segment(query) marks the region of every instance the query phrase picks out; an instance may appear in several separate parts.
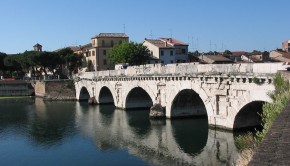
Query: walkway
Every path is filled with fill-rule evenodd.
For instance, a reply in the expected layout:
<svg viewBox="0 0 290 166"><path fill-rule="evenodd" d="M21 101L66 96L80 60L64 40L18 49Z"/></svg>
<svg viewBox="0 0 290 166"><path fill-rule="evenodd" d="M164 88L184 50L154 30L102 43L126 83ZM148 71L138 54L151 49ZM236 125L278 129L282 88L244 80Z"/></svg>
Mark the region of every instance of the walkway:
<svg viewBox="0 0 290 166"><path fill-rule="evenodd" d="M269 131L264 138L263 142L260 145L257 149L253 157L253 158L249 164L254 166L257 165L280 165L278 166L285 165L290 165L290 101L284 111L280 113L280 114L275 121Z"/></svg>

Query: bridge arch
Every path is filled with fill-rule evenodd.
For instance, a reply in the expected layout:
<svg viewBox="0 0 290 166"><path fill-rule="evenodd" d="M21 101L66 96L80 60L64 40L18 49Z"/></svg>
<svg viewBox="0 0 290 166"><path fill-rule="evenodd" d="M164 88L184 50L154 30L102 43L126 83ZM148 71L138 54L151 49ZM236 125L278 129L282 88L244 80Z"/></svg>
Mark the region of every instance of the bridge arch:
<svg viewBox="0 0 290 166"><path fill-rule="evenodd" d="M171 103L171 108L170 113L171 111L171 117L178 117L197 116L207 116L207 112L204 103L199 95L194 90L190 89L184 89L178 92L178 93L173 100L172 105Z"/></svg>
<svg viewBox="0 0 290 166"><path fill-rule="evenodd" d="M90 97L91 96L87 88L83 86L80 90L79 95L79 101L87 101Z"/></svg>
<svg viewBox="0 0 290 166"><path fill-rule="evenodd" d="M153 101L151 96L149 95L147 91L140 87L134 87L127 93L125 101L125 109L136 109L145 108L149 108L153 105Z"/></svg>
<svg viewBox="0 0 290 166"><path fill-rule="evenodd" d="M244 104L236 115L234 119L233 130L242 129L252 128L261 129L262 127L262 119L260 115L262 114L263 110L262 111L263 106L266 102L267 101L255 100L257 101L252 101L246 104Z"/></svg>
<svg viewBox="0 0 290 166"><path fill-rule="evenodd" d="M210 97L207 94L204 89L199 86L196 85L198 84L192 83L191 85L187 84L187 86L181 87L180 88L170 92L170 96L168 98L166 108L166 116L167 118L171 118L173 114L174 117L174 110L171 108L173 105L174 100L179 93L180 92L184 90L193 90L189 92L195 94L193 95L198 95L204 105L208 119L209 124L214 124L215 122L214 118L212 118L214 115L214 111Z"/></svg>
<svg viewBox="0 0 290 166"><path fill-rule="evenodd" d="M114 96L111 89L107 86L104 86L100 89L99 94L99 100L98 98L99 104L112 104L116 103L114 101Z"/></svg>

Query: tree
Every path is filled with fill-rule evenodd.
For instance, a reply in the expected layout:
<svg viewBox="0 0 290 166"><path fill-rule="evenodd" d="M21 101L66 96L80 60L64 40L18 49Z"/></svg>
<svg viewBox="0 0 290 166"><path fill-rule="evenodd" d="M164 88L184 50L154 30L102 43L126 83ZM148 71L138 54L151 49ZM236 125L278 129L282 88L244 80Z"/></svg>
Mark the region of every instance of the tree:
<svg viewBox="0 0 290 166"><path fill-rule="evenodd" d="M197 57L201 55L199 52L200 51L195 50L197 51L191 52L188 53L189 57L193 56Z"/></svg>
<svg viewBox="0 0 290 166"><path fill-rule="evenodd" d="M0 69L1 71L5 71L6 69L4 65L4 60L7 55L8 54L0 52Z"/></svg>
<svg viewBox="0 0 290 166"><path fill-rule="evenodd" d="M228 55L232 55L232 52L228 50L225 50L223 54L224 56Z"/></svg>
<svg viewBox="0 0 290 166"><path fill-rule="evenodd" d="M61 58L62 66L68 70L69 75L73 75L72 74L80 65L82 60L82 56L79 55L74 53L72 49L68 47L62 49L57 52Z"/></svg>
<svg viewBox="0 0 290 166"><path fill-rule="evenodd" d="M127 63L130 65L140 65L144 64L149 57L150 56L150 52L148 48L140 43L129 42L125 42L112 48L109 53L109 60L111 64L126 63Z"/></svg>

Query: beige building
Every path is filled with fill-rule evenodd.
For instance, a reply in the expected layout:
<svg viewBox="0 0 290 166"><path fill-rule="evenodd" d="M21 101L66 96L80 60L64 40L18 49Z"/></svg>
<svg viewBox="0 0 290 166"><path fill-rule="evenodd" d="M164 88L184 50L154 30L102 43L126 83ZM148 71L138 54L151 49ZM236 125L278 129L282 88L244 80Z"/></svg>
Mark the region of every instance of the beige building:
<svg viewBox="0 0 290 166"><path fill-rule="evenodd" d="M143 41L143 45L148 47L149 51L150 49L151 56L147 63L149 64L160 63L164 64L177 63L183 63L188 61L188 44L185 43L173 38L161 38L157 39L146 39Z"/></svg>
<svg viewBox="0 0 290 166"><path fill-rule="evenodd" d="M129 37L124 33L101 33L91 38L91 43L87 44L88 45L81 46L77 53L82 54L83 54L86 60L86 63L87 71L98 71L103 70L114 69L114 66L109 64L109 60L108 58L110 49L115 46L120 44L124 42L129 42Z"/></svg>
<svg viewBox="0 0 290 166"><path fill-rule="evenodd" d="M282 42L282 50L288 52L290 52L290 40L289 40Z"/></svg>

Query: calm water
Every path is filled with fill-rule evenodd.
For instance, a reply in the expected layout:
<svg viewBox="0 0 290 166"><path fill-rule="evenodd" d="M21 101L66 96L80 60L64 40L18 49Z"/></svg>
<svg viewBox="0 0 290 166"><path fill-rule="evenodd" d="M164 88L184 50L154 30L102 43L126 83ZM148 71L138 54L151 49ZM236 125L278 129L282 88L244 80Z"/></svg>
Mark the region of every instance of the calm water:
<svg viewBox="0 0 290 166"><path fill-rule="evenodd" d="M113 105L97 106L91 106L86 103L72 102L45 102L40 99L2 99L0 102L0 166L29 165L29 166L60 165L79 165L83 166L92 165L202 165L231 165L236 161L239 154L235 146L232 133L217 131L208 129L207 119L160 120L156 121L149 120L149 111L129 111L115 110Z"/></svg>

